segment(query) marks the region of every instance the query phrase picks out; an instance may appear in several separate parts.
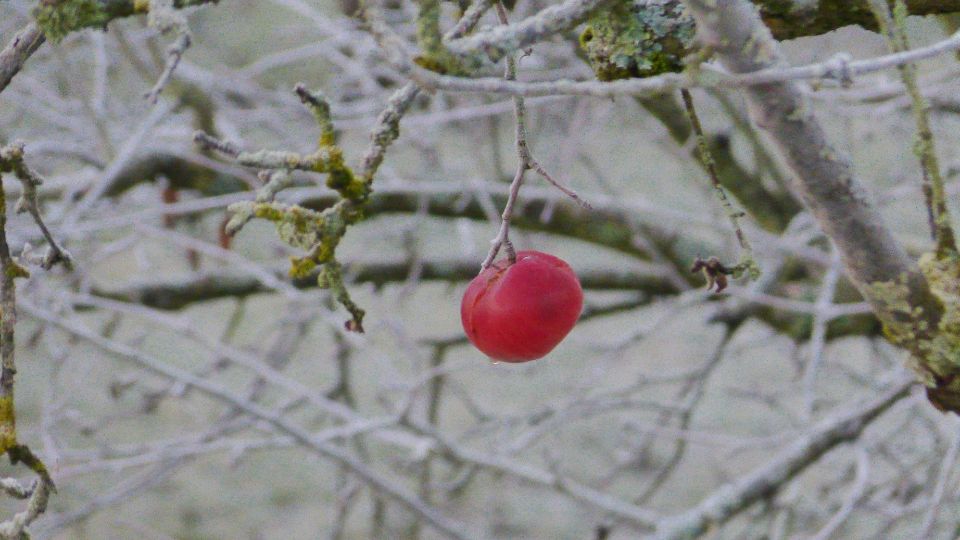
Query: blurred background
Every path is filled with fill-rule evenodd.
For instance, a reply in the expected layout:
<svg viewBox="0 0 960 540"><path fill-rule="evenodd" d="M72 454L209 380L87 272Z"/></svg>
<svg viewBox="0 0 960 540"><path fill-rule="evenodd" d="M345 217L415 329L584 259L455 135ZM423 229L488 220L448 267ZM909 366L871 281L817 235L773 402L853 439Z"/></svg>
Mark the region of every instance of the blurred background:
<svg viewBox="0 0 960 540"><path fill-rule="evenodd" d="M388 64L374 39L334 1L232 0L186 12L193 42L156 105L142 98L160 75L169 38L136 17L114 21L107 32L82 30L38 51L0 97L0 142L25 141L27 162L47 179L39 192L50 228L74 256L75 271L35 269L19 286L17 407L20 438L46 461L59 490L31 530L34 538L442 538L447 536L363 475L383 479L479 538L636 538L646 531L618 505L670 516L692 507L726 483L744 479L835 416L850 413L908 378L903 354L883 341L877 323L844 277L830 245L790 194L788 176L751 122L737 91L693 92L723 179L744 219L763 277L712 294L688 267L698 254L735 263L740 248L695 152L677 96L637 100L552 96L527 99L529 145L546 169L595 207L586 211L531 173L522 189L511 238L518 249L537 249L562 257L579 273L586 292L584 316L565 341L543 360L517 365L492 363L466 342L459 321L459 299L487 252L515 167L513 102L505 96L422 92L401 123L401 134L378 173L366 220L350 228L337 250L353 299L367 311L364 335L343 331L347 315L324 290L294 286L286 274L290 249L268 222L252 221L223 249L219 232L229 203L253 199L257 173L194 146L191 134L199 128L246 148L311 152L318 134L317 123L291 90L298 81L327 95L347 162L359 163L378 114L406 78ZM955 538L957 529L959 422L935 410L921 393L907 392L850 441L840 441L706 537L715 538ZM929 248L909 104L895 70L857 79L851 88L812 84L809 95L834 144L851 157L891 226L915 256ZM957 58L945 54L921 67L952 202L957 192ZM791 64L824 61L840 51L865 59L887 52L880 37L856 27L783 43ZM592 77L572 34L538 44L518 63L521 81ZM322 209L334 201L320 174L300 173L278 200ZM30 19L33 1L0 2L0 41L7 43ZM29 217L16 216L7 229L15 253L43 243ZM406 37L413 34L416 5L397 1L383 10L391 26ZM912 46L930 45L946 35L936 19L910 18ZM510 17L520 19L549 5L539 0L519 2ZM312 436L316 445L296 440L276 420ZM197 390L190 377L213 383L223 396ZM457 7L444 4L444 25L453 24ZM19 509L17 501L1 500L5 516ZM271 413L257 418L236 401ZM7 178L8 203L20 187Z"/></svg>

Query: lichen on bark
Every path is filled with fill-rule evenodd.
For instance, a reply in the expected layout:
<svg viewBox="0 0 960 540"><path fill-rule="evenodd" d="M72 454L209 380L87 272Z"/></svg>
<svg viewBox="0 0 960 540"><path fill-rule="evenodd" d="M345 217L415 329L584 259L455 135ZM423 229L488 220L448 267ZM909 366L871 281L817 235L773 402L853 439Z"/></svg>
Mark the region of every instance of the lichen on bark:
<svg viewBox="0 0 960 540"><path fill-rule="evenodd" d="M33 16L46 38L56 43L72 32L86 28L95 28L104 29L111 20L136 14L148 13L150 9L150 0L40 0L33 12ZM219 0L173 0L173 7L177 9L208 3L215 3Z"/></svg>
<svg viewBox="0 0 960 540"><path fill-rule="evenodd" d="M647 77L669 72L680 72L684 66L683 59L694 50L695 23L687 12L681 0L660 0L648 1L618 0L592 15L580 37L580 44L598 78L605 81L628 78ZM877 30L877 24L866 0L751 0L763 21L777 40L784 40L823 34L846 26L857 25L870 30ZM960 11L960 0L907 2L910 15L933 15Z"/></svg>
<svg viewBox="0 0 960 540"><path fill-rule="evenodd" d="M679 2L670 2L659 4L636 3L632 0L620 0L593 14L580 36L580 44L598 78L604 81L635 77L647 77L669 72L680 72L684 65L683 60L692 46L695 32L693 22Z"/></svg>
<svg viewBox="0 0 960 540"><path fill-rule="evenodd" d="M942 410L960 411L960 260L955 254L940 257L931 252L923 255L918 262L920 272L926 280L932 294L941 305L937 306L940 314L934 325L930 325L930 317L923 306L917 306L910 298L910 288L905 277L899 282L877 282L866 285L867 294L885 306L884 312L880 314L884 328L884 333L890 341L907 349L911 355L909 364L927 388L928 397L933 404Z"/></svg>
<svg viewBox="0 0 960 540"><path fill-rule="evenodd" d="M108 10L108 4L103 3L96 0L42 0L35 9L34 17L47 38L56 43L72 31L83 28L94 27L102 28L117 15Z"/></svg>

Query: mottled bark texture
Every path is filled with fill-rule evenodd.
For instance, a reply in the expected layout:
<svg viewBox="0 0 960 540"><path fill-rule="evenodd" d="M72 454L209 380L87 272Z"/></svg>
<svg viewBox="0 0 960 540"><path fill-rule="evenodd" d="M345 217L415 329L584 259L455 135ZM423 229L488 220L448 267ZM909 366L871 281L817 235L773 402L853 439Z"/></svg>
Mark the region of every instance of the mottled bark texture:
<svg viewBox="0 0 960 540"><path fill-rule="evenodd" d="M630 77L644 77L683 70L684 58L694 50L694 22L680 0L617 0L593 12L581 37L581 43L599 79L612 80ZM857 25L873 30L877 25L867 0L752 0L760 16L775 38L779 40L818 35L849 25ZM914 15L928 15L960 12L960 0L916 0L907 2L909 12Z"/></svg>
<svg viewBox="0 0 960 540"><path fill-rule="evenodd" d="M30 23L17 33L6 47L0 53L0 93L4 90L12 79L19 71L26 60L31 55L42 45L45 39L39 27L34 23Z"/></svg>

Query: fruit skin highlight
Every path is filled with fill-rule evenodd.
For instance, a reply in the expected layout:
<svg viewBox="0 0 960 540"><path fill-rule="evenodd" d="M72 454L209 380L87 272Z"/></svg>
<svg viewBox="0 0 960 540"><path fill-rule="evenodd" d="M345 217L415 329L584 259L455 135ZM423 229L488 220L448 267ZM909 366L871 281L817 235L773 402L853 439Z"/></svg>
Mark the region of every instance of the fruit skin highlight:
<svg viewBox="0 0 960 540"><path fill-rule="evenodd" d="M508 260L501 260L481 272L468 286L461 304L461 321L467 336L475 347L495 361L517 363L529 361L543 357L562 341L575 325L582 309L583 293L577 276L566 262L554 256L537 251L521 251L516 253L516 263L510 264Z"/></svg>

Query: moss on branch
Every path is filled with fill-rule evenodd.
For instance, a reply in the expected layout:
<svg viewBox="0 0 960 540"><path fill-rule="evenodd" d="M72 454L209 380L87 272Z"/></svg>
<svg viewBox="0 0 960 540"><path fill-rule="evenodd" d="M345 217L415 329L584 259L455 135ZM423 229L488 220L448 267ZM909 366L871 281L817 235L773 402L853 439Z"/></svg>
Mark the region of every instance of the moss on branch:
<svg viewBox="0 0 960 540"><path fill-rule="evenodd" d="M592 15L580 36L580 42L598 78L605 81L634 77L644 77L683 70L683 59L693 45L695 29L691 19L685 15L682 3L650 4L636 4L631 0L618 0L605 9L600 9Z"/></svg>
<svg viewBox="0 0 960 540"><path fill-rule="evenodd" d="M34 11L35 20L46 37L54 42L58 42L71 32L87 28L105 28L107 24L113 20L137 14L147 13L149 9L149 0L41 0ZM215 3L219 0L174 0L174 7L180 8L209 3Z"/></svg>
<svg viewBox="0 0 960 540"><path fill-rule="evenodd" d="M619 0L593 13L579 39L599 80L611 80L636 77L647 77L669 72L680 72L684 67L684 58L693 52L695 28L693 20L685 13L682 0L670 0L656 3ZM794 39L799 37L820 35L846 26L857 25L870 30L877 30L877 24L867 0L752 0L757 7L764 22L778 40ZM910 15L930 15L960 12L960 0L914 0L906 3Z"/></svg>
<svg viewBox="0 0 960 540"><path fill-rule="evenodd" d="M912 299L906 275L901 281L874 282L869 285L869 293L885 304L885 313L880 314L883 324L883 332L890 341L907 349L911 354L911 366L926 387L929 400L938 408L960 413L960 260L955 255L943 256L931 252L923 255L919 262L920 271L928 283L937 305L931 307ZM940 313L939 318L933 321L929 315L933 311Z"/></svg>

